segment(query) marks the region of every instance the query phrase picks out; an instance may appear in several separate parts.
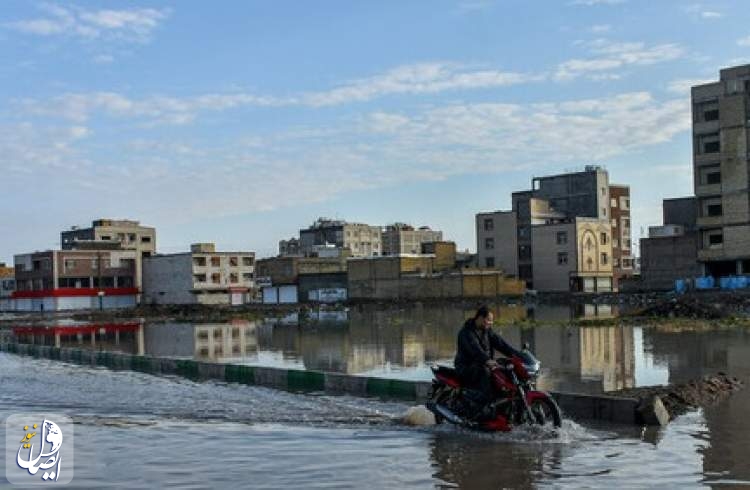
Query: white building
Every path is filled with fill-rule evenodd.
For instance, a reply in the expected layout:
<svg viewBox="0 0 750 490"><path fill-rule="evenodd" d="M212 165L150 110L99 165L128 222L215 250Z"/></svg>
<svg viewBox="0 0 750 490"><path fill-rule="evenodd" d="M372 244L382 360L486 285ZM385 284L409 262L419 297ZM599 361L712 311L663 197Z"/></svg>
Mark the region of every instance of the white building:
<svg viewBox="0 0 750 490"><path fill-rule="evenodd" d="M229 304L236 305L250 302L254 293L255 252L216 252L214 243L191 244L191 252L163 255L144 258L143 279L143 303L148 304Z"/></svg>

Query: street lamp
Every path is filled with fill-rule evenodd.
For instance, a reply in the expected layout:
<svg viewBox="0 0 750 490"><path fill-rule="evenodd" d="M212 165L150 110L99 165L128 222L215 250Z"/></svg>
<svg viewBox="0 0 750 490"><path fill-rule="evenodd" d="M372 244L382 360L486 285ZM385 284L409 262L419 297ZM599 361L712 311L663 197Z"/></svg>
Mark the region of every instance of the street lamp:
<svg viewBox="0 0 750 490"><path fill-rule="evenodd" d="M103 298L105 294L105 291L101 290L100 289L97 293L97 295L99 299L99 307L100 311L103 310Z"/></svg>

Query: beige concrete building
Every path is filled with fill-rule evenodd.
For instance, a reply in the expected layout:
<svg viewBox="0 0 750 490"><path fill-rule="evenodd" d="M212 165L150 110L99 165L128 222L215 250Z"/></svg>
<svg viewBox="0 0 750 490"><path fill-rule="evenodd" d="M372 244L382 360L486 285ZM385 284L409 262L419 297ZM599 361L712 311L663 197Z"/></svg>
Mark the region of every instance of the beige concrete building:
<svg viewBox="0 0 750 490"><path fill-rule="evenodd" d="M697 224L700 234L700 248L698 252L698 259L707 275L723 276L750 272L750 193L748 185L750 146L748 127L750 119L750 64L720 70L720 81L692 87L694 189L698 204Z"/></svg>
<svg viewBox="0 0 750 490"><path fill-rule="evenodd" d="M143 284L143 301L148 304L242 304L251 301L254 292L255 252L217 252L213 243L191 244L191 251L186 253L158 255L144 259Z"/></svg>
<svg viewBox="0 0 750 490"><path fill-rule="evenodd" d="M135 287L142 288L142 259L156 254L156 232L155 228L140 225L139 221L127 220L100 219L92 221L92 227L86 228L73 227L69 230L61 232L61 250L72 250L111 249L115 247L125 250L133 250L137 252L136 262Z"/></svg>
<svg viewBox="0 0 750 490"><path fill-rule="evenodd" d="M382 255L421 254L422 243L428 243L442 241L443 237L442 231L432 230L426 226L421 227L417 229L410 225L402 223L396 223L385 227L382 233Z"/></svg>
<svg viewBox="0 0 750 490"><path fill-rule="evenodd" d="M540 291L561 292L610 292L613 286L612 235L610 219L584 218L579 217L566 222L532 226L533 285Z"/></svg>
<svg viewBox="0 0 750 490"><path fill-rule="evenodd" d="M320 218L308 228L300 230L299 249L301 255L308 256L314 255L316 246L323 246L332 245L337 248L348 249L353 257L365 257L382 255L382 232L381 227L358 223L352 223L341 220L333 220L325 218Z"/></svg>
<svg viewBox="0 0 750 490"><path fill-rule="evenodd" d="M484 213L477 213L476 219L477 259L479 267L500 269L512 276L516 276L518 269L518 249L517 216L516 211L496 211Z"/></svg>

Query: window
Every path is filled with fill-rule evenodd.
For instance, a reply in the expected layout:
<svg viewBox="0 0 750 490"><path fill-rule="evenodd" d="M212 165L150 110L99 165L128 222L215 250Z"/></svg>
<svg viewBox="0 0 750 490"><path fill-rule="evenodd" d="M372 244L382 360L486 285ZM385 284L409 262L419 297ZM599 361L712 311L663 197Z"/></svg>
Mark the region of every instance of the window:
<svg viewBox="0 0 750 490"><path fill-rule="evenodd" d="M151 243L151 237L149 236L142 236L141 238L141 242L144 243Z"/></svg>
<svg viewBox="0 0 750 490"><path fill-rule="evenodd" d="M623 241L623 244L622 248L628 250L631 248L631 240L629 239L627 239Z"/></svg>
<svg viewBox="0 0 750 490"><path fill-rule="evenodd" d="M613 267L620 267L620 260L617 258L613 258Z"/></svg>
<svg viewBox="0 0 750 490"><path fill-rule="evenodd" d="M602 216L606 217L607 215L607 210L606 208L602 208Z"/></svg>
<svg viewBox="0 0 750 490"><path fill-rule="evenodd" d="M239 263L238 258L239 257L230 257L229 260L229 265L232 267L237 267Z"/></svg>
<svg viewBox="0 0 750 490"><path fill-rule="evenodd" d="M629 228L630 226L630 219L628 218L622 218L622 227L625 228Z"/></svg>
<svg viewBox="0 0 750 490"><path fill-rule="evenodd" d="M212 273L211 278L212 283L215 284L220 284L221 280L221 278L220 273Z"/></svg>
<svg viewBox="0 0 750 490"><path fill-rule="evenodd" d="M76 261L72 259L65 259L64 262L64 269L66 272L75 268L76 266Z"/></svg>
<svg viewBox="0 0 750 490"><path fill-rule="evenodd" d="M111 240L111 236L108 236L102 235L101 238L102 241L109 241Z"/></svg>
<svg viewBox="0 0 750 490"><path fill-rule="evenodd" d="M194 256L193 261L194 266L201 267L205 267L206 265L206 257L195 257Z"/></svg>
<svg viewBox="0 0 750 490"><path fill-rule="evenodd" d="M629 209L630 207L630 199L625 199L625 204L624 209Z"/></svg>
<svg viewBox="0 0 750 490"><path fill-rule="evenodd" d="M485 241L485 249L494 249L494 238L486 238Z"/></svg>
<svg viewBox="0 0 750 490"><path fill-rule="evenodd" d="M606 233L605 232L601 232L603 233L600 233L600 244L602 245L606 245L608 242L608 237Z"/></svg>
<svg viewBox="0 0 750 490"><path fill-rule="evenodd" d="M721 197L710 197L712 198L701 199L701 210L702 216L707 217L717 217L722 216L722 201Z"/></svg>
<svg viewBox="0 0 750 490"><path fill-rule="evenodd" d="M484 230L487 231L492 231L494 228L494 223L493 219L489 218L485 218L484 221Z"/></svg>
<svg viewBox="0 0 750 490"><path fill-rule="evenodd" d="M618 248L619 246L619 240L617 239L613 239L612 242L612 247L614 248Z"/></svg>
<svg viewBox="0 0 750 490"><path fill-rule="evenodd" d="M558 245L568 244L567 243L567 232L565 231L558 231L556 235L556 241Z"/></svg>
<svg viewBox="0 0 750 490"><path fill-rule="evenodd" d="M720 229L716 229L714 230L708 230L704 232L704 244L709 248L718 248L723 246L723 231Z"/></svg>
<svg viewBox="0 0 750 490"><path fill-rule="evenodd" d="M560 265L564 265L568 264L568 253L566 252L559 252L557 255L557 264Z"/></svg>
<svg viewBox="0 0 750 490"><path fill-rule="evenodd" d="M247 266L252 266L254 262L253 257L243 257L242 260L243 266L249 267Z"/></svg>
<svg viewBox="0 0 750 490"><path fill-rule="evenodd" d="M712 133L708 134L700 135L697 137L698 141L698 152L705 154L716 153L720 152L720 139L718 133Z"/></svg>
<svg viewBox="0 0 750 490"><path fill-rule="evenodd" d="M245 282L249 282L253 280L253 273L243 273L242 275L244 283Z"/></svg>
<svg viewBox="0 0 750 490"><path fill-rule="evenodd" d="M604 265L608 264L608 254L606 253L601 253L600 257L600 261L602 265Z"/></svg>
<svg viewBox="0 0 750 490"><path fill-rule="evenodd" d="M485 260L485 266L488 267L495 267L495 262L494 257L486 257Z"/></svg>
<svg viewBox="0 0 750 490"><path fill-rule="evenodd" d="M128 235L128 238L130 242L134 242L138 239L137 238L136 234L132 234L132 233Z"/></svg>
<svg viewBox="0 0 750 490"><path fill-rule="evenodd" d="M218 256L212 256L211 259L211 266L214 267L219 267L221 262L221 258Z"/></svg>
<svg viewBox="0 0 750 490"><path fill-rule="evenodd" d="M719 165L713 165L709 166L704 166L699 169L699 174L700 184L705 185L712 185L721 183L721 171Z"/></svg>
<svg viewBox="0 0 750 490"><path fill-rule="evenodd" d="M239 282L239 275L236 273L230 273L230 282L231 284L235 284Z"/></svg>
<svg viewBox="0 0 750 490"><path fill-rule="evenodd" d="M201 283L205 283L206 281L206 274L197 274L195 275L194 276L194 282Z"/></svg>
<svg viewBox="0 0 750 490"><path fill-rule="evenodd" d="M704 117L704 121L714 121L719 119L719 111L717 107L716 109L706 110L703 115Z"/></svg>
<svg viewBox="0 0 750 490"><path fill-rule="evenodd" d="M617 199L615 198L611 198L611 206L612 208L616 208L617 206Z"/></svg>
<svg viewBox="0 0 750 490"><path fill-rule="evenodd" d="M603 187L602 186L601 191L602 196L606 196L607 191L606 188L607 187Z"/></svg>
<svg viewBox="0 0 750 490"><path fill-rule="evenodd" d="M523 240L524 239L528 239L530 235L530 227L526 226L522 226L518 228L518 238Z"/></svg>
<svg viewBox="0 0 750 490"><path fill-rule="evenodd" d="M611 218L611 226L614 228L618 227L617 226L617 220L613 218L612 220Z"/></svg>

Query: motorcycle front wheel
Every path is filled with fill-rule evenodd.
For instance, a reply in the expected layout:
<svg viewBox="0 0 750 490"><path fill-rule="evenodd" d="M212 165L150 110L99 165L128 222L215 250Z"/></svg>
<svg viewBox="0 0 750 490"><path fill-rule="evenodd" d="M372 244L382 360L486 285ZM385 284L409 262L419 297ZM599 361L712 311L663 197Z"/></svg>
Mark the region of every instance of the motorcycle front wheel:
<svg viewBox="0 0 750 490"><path fill-rule="evenodd" d="M528 414L525 414L524 418L526 423L530 423L534 425L547 426L552 426L558 429L562 424L562 418L560 409L554 400L548 396L543 398L536 398L530 402L530 410L533 416L533 420L529 420Z"/></svg>

